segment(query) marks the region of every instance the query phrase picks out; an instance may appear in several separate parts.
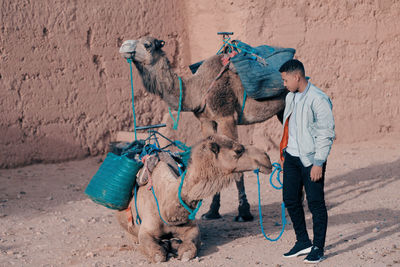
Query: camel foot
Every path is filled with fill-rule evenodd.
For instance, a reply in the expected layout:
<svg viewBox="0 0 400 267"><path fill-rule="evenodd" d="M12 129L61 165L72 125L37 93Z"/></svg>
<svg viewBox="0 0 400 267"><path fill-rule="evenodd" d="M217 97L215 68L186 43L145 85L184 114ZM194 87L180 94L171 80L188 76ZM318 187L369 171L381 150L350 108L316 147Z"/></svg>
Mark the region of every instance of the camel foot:
<svg viewBox="0 0 400 267"><path fill-rule="evenodd" d="M157 253L157 255L156 253L153 257L153 262L155 263L159 263L164 262L168 259L166 259L166 255L161 255Z"/></svg>
<svg viewBox="0 0 400 267"><path fill-rule="evenodd" d="M246 216L241 216L239 215L234 217L234 221L237 222L244 222L253 221L254 217L250 214Z"/></svg>
<svg viewBox="0 0 400 267"><path fill-rule="evenodd" d="M253 221L254 218L250 211L250 206L245 197L241 200L241 203L238 208L238 217L237 215L234 219L235 222L242 222Z"/></svg>
<svg viewBox="0 0 400 267"><path fill-rule="evenodd" d="M178 252L178 259L184 262L186 262L196 257L197 253L197 249L194 243L184 243L179 247Z"/></svg>
<svg viewBox="0 0 400 267"><path fill-rule="evenodd" d="M214 220L222 218L220 214L218 212L214 212L210 210L211 211L209 211L201 216L202 220Z"/></svg>

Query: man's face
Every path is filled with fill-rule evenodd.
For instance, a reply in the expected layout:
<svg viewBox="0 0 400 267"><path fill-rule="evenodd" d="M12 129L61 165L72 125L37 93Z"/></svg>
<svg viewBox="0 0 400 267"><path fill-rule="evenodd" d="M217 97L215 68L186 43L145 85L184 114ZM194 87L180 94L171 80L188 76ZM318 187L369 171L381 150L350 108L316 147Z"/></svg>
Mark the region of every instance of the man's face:
<svg viewBox="0 0 400 267"><path fill-rule="evenodd" d="M286 72L282 72L281 75L285 88L287 88L289 91L294 93L298 91L299 87L299 80L300 82L299 74L296 72L289 72L291 73Z"/></svg>

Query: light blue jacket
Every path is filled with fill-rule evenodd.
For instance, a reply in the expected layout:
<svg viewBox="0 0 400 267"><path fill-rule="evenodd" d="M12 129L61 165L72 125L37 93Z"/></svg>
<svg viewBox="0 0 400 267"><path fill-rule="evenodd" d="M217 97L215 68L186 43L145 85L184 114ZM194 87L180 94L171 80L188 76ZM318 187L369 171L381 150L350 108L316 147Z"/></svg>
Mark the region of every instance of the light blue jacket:
<svg viewBox="0 0 400 267"><path fill-rule="evenodd" d="M300 159L305 167L312 165L322 166L325 161L326 161L331 149L332 144L335 137L335 127L332 109L332 103L328 96L318 88L309 82L309 83L304 93L297 104L296 109L297 137ZM295 93L289 92L286 97L286 101L284 113L284 117L283 126L292 113L295 105L294 102Z"/></svg>

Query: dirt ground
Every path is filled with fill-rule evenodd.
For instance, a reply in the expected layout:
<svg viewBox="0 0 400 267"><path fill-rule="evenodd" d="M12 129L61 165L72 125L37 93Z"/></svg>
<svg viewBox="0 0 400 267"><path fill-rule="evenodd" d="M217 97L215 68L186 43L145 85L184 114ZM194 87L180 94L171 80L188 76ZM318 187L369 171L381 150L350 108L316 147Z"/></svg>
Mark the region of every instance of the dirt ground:
<svg viewBox="0 0 400 267"><path fill-rule="evenodd" d="M85 196L84 189L101 164L101 157L48 165L39 164L21 168L0 170L0 266L150 266L143 255L137 251L137 247L117 223L113 211L94 203ZM329 220L325 254L327 259L318 265L323 266L400 266L400 193L400 144L395 136L389 136L381 140L349 144L334 144L328 163L326 183L326 199L328 208ZM290 248L294 241L294 233L290 221L281 239L276 242L266 241L262 235L258 219L257 181L254 173L246 173L246 188L252 211L256 218L253 222L239 223L232 221L237 209L237 192L234 185L222 192L221 212L224 219L213 221L198 221L202 235L202 245L197 258L187 263L172 259L159 266L303 266L302 258L283 259L282 254ZM265 231L272 237L277 236L281 228L280 219L281 192L274 190L269 184L266 176L261 176L262 198L261 202ZM206 211L211 199L206 199L197 217ZM306 211L307 221L311 236L311 215ZM271 160L277 159L277 153L272 153Z"/></svg>

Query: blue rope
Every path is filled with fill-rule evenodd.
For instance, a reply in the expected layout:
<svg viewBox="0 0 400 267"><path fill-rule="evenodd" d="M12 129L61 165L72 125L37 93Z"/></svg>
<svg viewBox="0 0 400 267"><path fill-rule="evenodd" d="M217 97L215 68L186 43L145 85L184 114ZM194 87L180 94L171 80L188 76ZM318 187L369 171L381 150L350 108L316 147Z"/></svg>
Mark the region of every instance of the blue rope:
<svg viewBox="0 0 400 267"><path fill-rule="evenodd" d="M280 233L277 238L273 239L268 237L265 232L263 226L262 214L261 205L260 187L259 174L259 169L253 170L255 171L253 172L257 174L258 195L258 199L259 217L260 225L263 236L268 240L272 242L279 240L283 233L285 228L286 223L285 206L283 201L281 205L282 221L282 228Z"/></svg>
<svg viewBox="0 0 400 267"><path fill-rule="evenodd" d="M197 207L193 210L182 200L181 193L182 188L184 179L187 171L187 168L182 175L181 177L181 181L179 186L178 195L179 200L182 206L190 213L188 217L190 220L194 220L196 215L202 204L202 200L201 199L197 205Z"/></svg>
<svg viewBox="0 0 400 267"><path fill-rule="evenodd" d="M171 108L170 107L168 108L170 116L174 123L173 125L173 129L176 130L177 130L178 126L178 124L180 116L182 100L182 81L181 77L178 76L179 82L179 87L180 91L179 102L178 110L177 119L175 120L171 112Z"/></svg>
<svg viewBox="0 0 400 267"><path fill-rule="evenodd" d="M164 150L159 147L158 142L156 143L158 144L149 144L144 147L141 154L139 155L139 159L143 158L146 155L151 155ZM155 136L157 132L157 134L158 134L169 141L174 145L183 151L184 151L183 154L191 153L190 152L190 147L186 146L186 144L180 141L176 140L177 141L172 141L156 131L152 130L151 129L150 133ZM136 224L141 224L141 219L140 219L137 207L137 189L138 185L136 184L135 183L134 194L135 205L136 215ZM162 218L161 214L159 204L153 187L151 187L151 190L156 202L157 207L159 215L162 221L167 225L169 224ZM195 216L197 212L201 205L201 201L194 212L195 214L191 216ZM181 202L180 192L179 193L179 198ZM182 158L186 156L182 155ZM181 173L181 171L179 168L179 172ZM183 205L186 205L182 201ZM180 188L182 186L182 182L181 184ZM188 211L192 213L193 213L192 211ZM192 217L189 215L190 216L189 220ZM183 164L187 164L187 161L186 163ZM184 158L183 161L185 160Z"/></svg>
<svg viewBox="0 0 400 267"><path fill-rule="evenodd" d="M243 99L242 107L241 112L239 115L238 123L240 124L241 122L244 110L247 97L247 93L246 90L244 90Z"/></svg>
<svg viewBox="0 0 400 267"><path fill-rule="evenodd" d="M141 224L141 217L140 219L137 207L137 190L138 186L136 182L135 184L134 191L134 199L136 214L136 224L139 224L137 225Z"/></svg>
<svg viewBox="0 0 400 267"><path fill-rule="evenodd" d="M232 39L229 37L228 38L224 38L223 41L224 42L222 46L220 48L217 53L217 55L223 52L220 51L228 44L229 45L232 45L228 42Z"/></svg>
<svg viewBox="0 0 400 267"><path fill-rule="evenodd" d="M169 225L163 218L161 215L160 208L159 209L159 204L154 191L153 187L152 185L151 190L155 199L159 215L162 221L167 225Z"/></svg>
<svg viewBox="0 0 400 267"><path fill-rule="evenodd" d="M283 185L281 181L280 180L280 173L282 170L281 165L278 163L274 163L271 165L275 168L274 169L271 174L270 177L270 183L272 187L278 190L282 189L283 187ZM276 171L277 171L277 178L276 178L278 182L280 185L279 187L275 186L272 181L273 176Z"/></svg>
<svg viewBox="0 0 400 267"><path fill-rule="evenodd" d="M132 101L133 112L134 122L134 127L135 141L137 140L136 123L135 109L134 102L134 94L133 81L132 64L132 59L128 58L127 61L129 63L130 67L130 71L131 85Z"/></svg>

